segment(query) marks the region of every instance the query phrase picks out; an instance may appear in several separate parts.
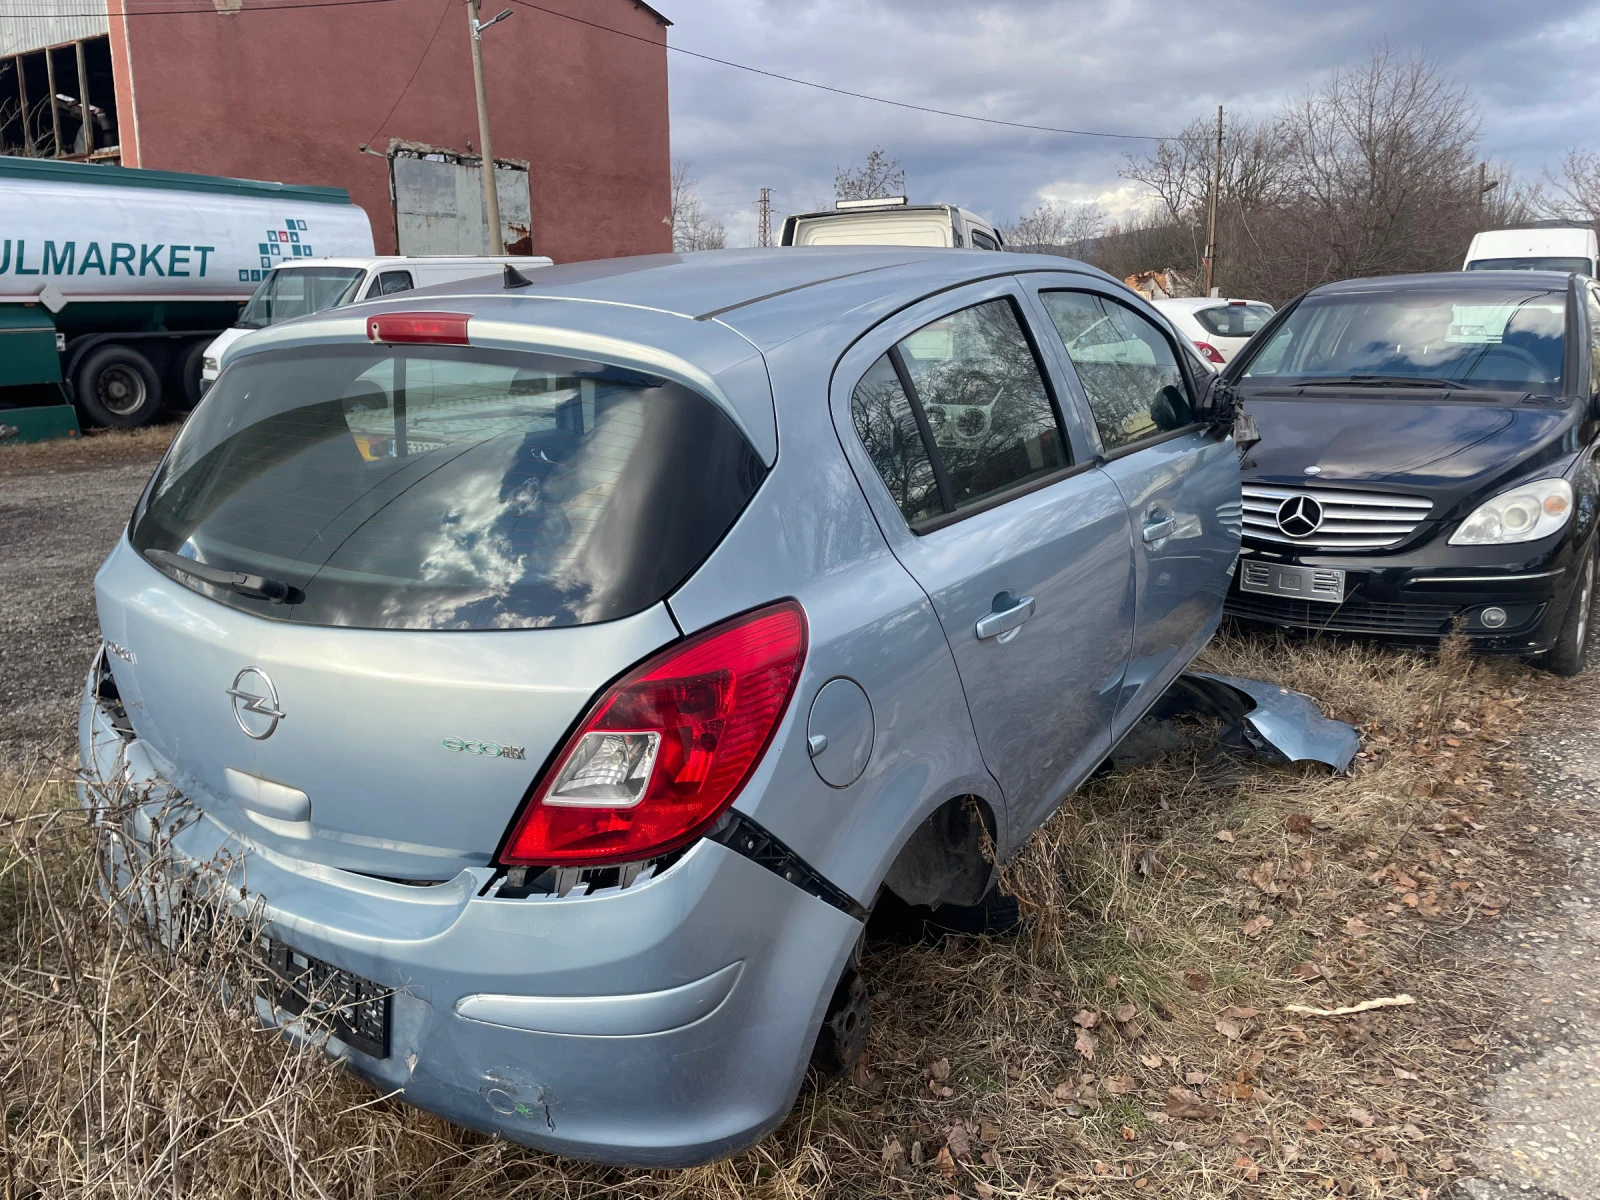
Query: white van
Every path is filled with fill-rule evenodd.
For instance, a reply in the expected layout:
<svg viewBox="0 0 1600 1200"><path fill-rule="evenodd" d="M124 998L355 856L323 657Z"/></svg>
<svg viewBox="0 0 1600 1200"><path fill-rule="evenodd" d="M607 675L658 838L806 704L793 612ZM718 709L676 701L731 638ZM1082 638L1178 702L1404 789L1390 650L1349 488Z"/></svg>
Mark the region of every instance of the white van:
<svg viewBox="0 0 1600 1200"><path fill-rule="evenodd" d="M838 201L834 210L789 216L783 226L781 246L836 245L883 245L948 247L999 250L1005 244L996 227L970 211L952 205L910 205L904 196L872 200Z"/></svg>
<svg viewBox="0 0 1600 1200"><path fill-rule="evenodd" d="M274 267L263 279L234 324L206 346L202 363L201 392L206 391L219 375L221 355L229 346L252 331L328 309L424 287L496 273L508 264L521 271L550 266L553 260L543 256L447 256L431 257L371 256L306 259Z"/></svg>
<svg viewBox="0 0 1600 1200"><path fill-rule="evenodd" d="M1480 232L1474 236L1463 267L1467 271L1490 270L1546 270L1580 273L1590 277L1600 276L1600 242L1593 227L1559 222L1542 222L1528 227Z"/></svg>

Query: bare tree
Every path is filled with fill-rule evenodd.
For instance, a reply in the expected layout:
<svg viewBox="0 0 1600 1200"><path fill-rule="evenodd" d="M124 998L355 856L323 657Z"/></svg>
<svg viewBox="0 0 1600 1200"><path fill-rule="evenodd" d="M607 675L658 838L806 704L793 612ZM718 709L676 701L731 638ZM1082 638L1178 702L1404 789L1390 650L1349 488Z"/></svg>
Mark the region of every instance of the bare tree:
<svg viewBox="0 0 1600 1200"><path fill-rule="evenodd" d="M1061 254L1069 257L1082 258L1091 244L1103 231L1105 220L1103 212L1093 203L1065 205L1047 201L1000 229L1009 250L1017 251Z"/></svg>
<svg viewBox="0 0 1600 1200"><path fill-rule="evenodd" d="M1542 215L1559 220L1600 224L1600 152L1575 149L1569 150L1557 172L1546 172L1529 205Z"/></svg>
<svg viewBox="0 0 1600 1200"><path fill-rule="evenodd" d="M870 151L864 163L856 166L838 168L834 183L836 200L853 200L886 198L905 194L906 172L897 159L890 158L884 149L880 147Z"/></svg>
<svg viewBox="0 0 1600 1200"><path fill-rule="evenodd" d="M726 233L724 223L708 213L698 192L698 181L690 174L690 163L680 159L673 162L671 174L671 220L674 251L680 253L725 248Z"/></svg>
<svg viewBox="0 0 1600 1200"><path fill-rule="evenodd" d="M1313 285L1337 278L1456 268L1475 230L1525 218L1530 194L1504 166L1492 172L1498 186L1480 197L1477 162L1478 114L1468 90L1443 76L1429 60L1380 48L1361 66L1338 74L1273 117L1257 121L1229 120L1218 165L1214 122L1203 116L1146 155L1129 159L1122 173L1150 188L1156 216L1108 233L1101 256L1118 258L1118 274L1169 267L1201 268L1212 169L1220 167L1217 285L1226 294L1282 301ZM1135 264L1129 255L1159 249L1164 256ZM1573 186L1584 177L1574 168Z"/></svg>

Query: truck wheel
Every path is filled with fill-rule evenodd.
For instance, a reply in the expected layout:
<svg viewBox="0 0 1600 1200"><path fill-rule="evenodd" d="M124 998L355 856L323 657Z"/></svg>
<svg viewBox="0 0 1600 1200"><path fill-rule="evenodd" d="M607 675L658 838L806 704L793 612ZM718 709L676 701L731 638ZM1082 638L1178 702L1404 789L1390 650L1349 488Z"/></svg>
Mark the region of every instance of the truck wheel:
<svg viewBox="0 0 1600 1200"><path fill-rule="evenodd" d="M162 390L158 374L143 354L127 346L111 344L90 353L78 371L76 385L78 404L85 417L93 424L114 428L129 429L146 425L161 410Z"/></svg>
<svg viewBox="0 0 1600 1200"><path fill-rule="evenodd" d="M204 363L204 353L210 342L203 340L194 343L183 352L179 358L180 368L178 376L180 385L180 393L185 411L193 409L199 402L202 396L202 375Z"/></svg>
<svg viewBox="0 0 1600 1200"><path fill-rule="evenodd" d="M1534 664L1556 675L1574 676L1582 672L1587 663L1595 596L1596 560L1595 549L1586 554L1581 576L1573 591L1555 646L1533 660Z"/></svg>

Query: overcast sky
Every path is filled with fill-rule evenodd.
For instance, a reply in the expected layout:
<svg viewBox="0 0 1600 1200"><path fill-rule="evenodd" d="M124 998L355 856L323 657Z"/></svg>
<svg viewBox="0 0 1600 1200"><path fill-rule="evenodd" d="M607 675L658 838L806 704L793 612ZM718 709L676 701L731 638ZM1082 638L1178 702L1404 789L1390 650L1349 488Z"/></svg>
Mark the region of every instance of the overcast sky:
<svg viewBox="0 0 1600 1200"><path fill-rule="evenodd" d="M1168 134L1217 107L1260 117L1386 42L1398 52L1422 51L1471 89L1483 111L1483 155L1508 161L1534 177L1573 145L1600 146L1600 7L1591 0L1394 0L1347 4L1334 0L1014 0L1004 3L912 0L661 0L656 4L672 21L669 44L826 84L914 103L1034 124L1146 135ZM880 144L903 162L912 201L960 203L1002 224L1044 200L1095 200L1113 214L1142 202L1138 192L1117 176L1125 155L1151 143L1028 133L844 98L669 52L674 157L689 160L707 206L727 223L730 245L754 243L754 194L770 185L777 214L831 204L833 174Z"/></svg>

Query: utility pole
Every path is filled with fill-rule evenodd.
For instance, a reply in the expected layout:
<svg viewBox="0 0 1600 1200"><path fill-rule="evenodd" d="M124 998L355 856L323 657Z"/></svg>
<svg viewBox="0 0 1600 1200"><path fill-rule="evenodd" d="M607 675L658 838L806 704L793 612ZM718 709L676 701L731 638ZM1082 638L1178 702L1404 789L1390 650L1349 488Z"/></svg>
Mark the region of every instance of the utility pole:
<svg viewBox="0 0 1600 1200"><path fill-rule="evenodd" d="M761 187L758 202L759 223L758 228L758 245L762 247L771 247L771 195L772 189L768 187Z"/></svg>
<svg viewBox="0 0 1600 1200"><path fill-rule="evenodd" d="M513 15L512 9L506 9L487 22L480 22L478 0L467 0L473 70L478 121L486 220L489 232L490 254L504 255L504 247L498 200L495 164L490 135L485 79L481 46L481 34L483 30Z"/></svg>
<svg viewBox="0 0 1600 1200"><path fill-rule="evenodd" d="M1481 213L1484 206L1484 197L1499 186L1499 180L1486 181L1487 162L1481 161L1478 165L1478 182L1476 200L1477 209Z"/></svg>
<svg viewBox="0 0 1600 1200"><path fill-rule="evenodd" d="M1217 115L1216 140L1209 205L1208 238L1205 259L1206 276L1205 283L1207 297L1215 293L1214 282L1217 253L1217 241L1216 228L1221 166L1223 150L1223 132L1224 110L1219 104Z"/></svg>

